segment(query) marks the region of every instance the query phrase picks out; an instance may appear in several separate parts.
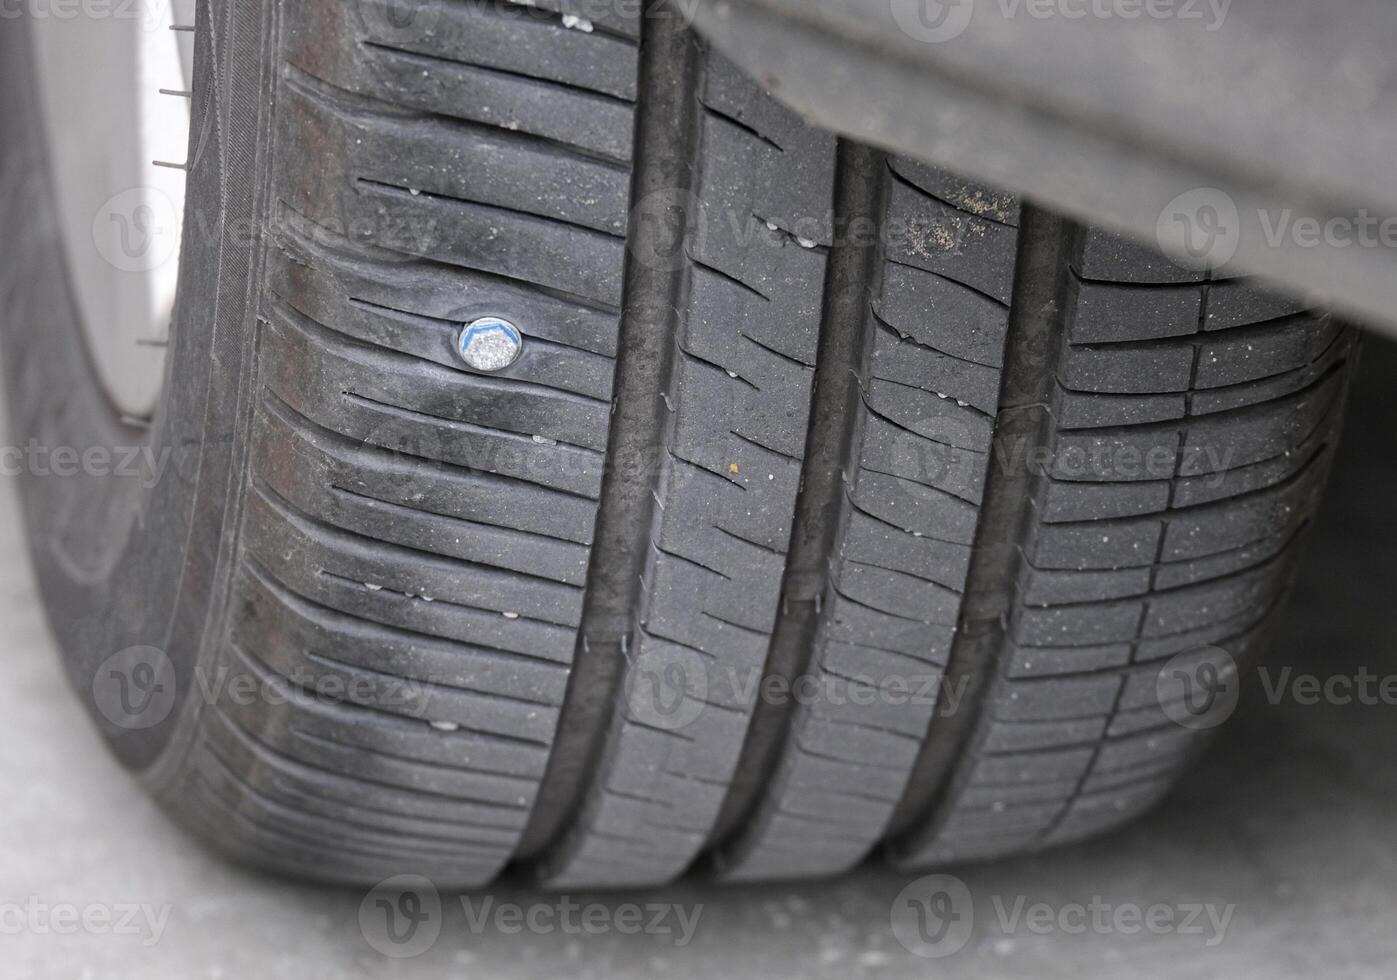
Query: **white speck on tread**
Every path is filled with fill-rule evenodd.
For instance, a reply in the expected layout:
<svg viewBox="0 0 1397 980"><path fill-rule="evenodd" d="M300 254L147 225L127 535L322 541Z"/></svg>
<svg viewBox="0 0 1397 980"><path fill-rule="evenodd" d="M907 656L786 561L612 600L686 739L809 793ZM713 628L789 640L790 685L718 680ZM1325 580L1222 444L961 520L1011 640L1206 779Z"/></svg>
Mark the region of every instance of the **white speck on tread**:
<svg viewBox="0 0 1397 980"><path fill-rule="evenodd" d="M797 236L796 241L802 247L808 249L812 249L817 246L817 242L813 240Z"/></svg>
<svg viewBox="0 0 1397 980"><path fill-rule="evenodd" d="M383 586L376 584L365 582L364 587L370 591L376 592L382 590Z"/></svg>
<svg viewBox="0 0 1397 980"><path fill-rule="evenodd" d="M429 603L436 601L432 597L424 595L420 596L422 601Z"/></svg>
<svg viewBox="0 0 1397 980"><path fill-rule="evenodd" d="M520 615L516 612L503 612L502 615L507 619L515 620L520 618Z"/></svg>
<svg viewBox="0 0 1397 980"><path fill-rule="evenodd" d="M565 28L578 30L585 33L591 33L594 28L592 22L583 18L570 14L564 14L562 18L562 24Z"/></svg>
<svg viewBox="0 0 1397 980"><path fill-rule="evenodd" d="M415 196L419 196L421 192L420 189L413 188L409 188L410 195Z"/></svg>
<svg viewBox="0 0 1397 980"><path fill-rule="evenodd" d="M768 480L774 480L774 474L768 474Z"/></svg>
<svg viewBox="0 0 1397 980"><path fill-rule="evenodd" d="M792 919L788 912L774 901L764 901L761 907L767 916L770 925L777 930L788 928L791 923Z"/></svg>
<svg viewBox="0 0 1397 980"><path fill-rule="evenodd" d="M553 446L557 446L557 441L553 439L535 434L531 436L532 441L540 445Z"/></svg>
<svg viewBox="0 0 1397 980"><path fill-rule="evenodd" d="M769 220L765 222L766 226L769 230L774 232L779 230L779 227L776 222Z"/></svg>
<svg viewBox="0 0 1397 980"><path fill-rule="evenodd" d="M662 392L662 397L668 410L673 413L675 410L673 402L668 392Z"/></svg>
<svg viewBox="0 0 1397 980"><path fill-rule="evenodd" d="M728 376L733 379L738 378L738 373L731 371L727 371Z"/></svg>
<svg viewBox="0 0 1397 980"><path fill-rule="evenodd" d="M459 730L460 726L456 723L444 721L433 721L429 723L433 729L444 732L454 732Z"/></svg>

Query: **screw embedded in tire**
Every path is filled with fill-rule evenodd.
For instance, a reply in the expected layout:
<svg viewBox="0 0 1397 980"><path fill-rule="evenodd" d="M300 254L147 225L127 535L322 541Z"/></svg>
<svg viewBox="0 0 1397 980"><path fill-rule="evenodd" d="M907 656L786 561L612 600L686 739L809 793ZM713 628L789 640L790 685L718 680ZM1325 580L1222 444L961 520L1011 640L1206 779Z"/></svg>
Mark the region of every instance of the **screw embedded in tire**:
<svg viewBox="0 0 1397 980"><path fill-rule="evenodd" d="M488 316L479 318L465 325L458 340L458 351L467 365L479 371L494 372L502 370L515 362L522 351L522 335L515 325L499 317Z"/></svg>

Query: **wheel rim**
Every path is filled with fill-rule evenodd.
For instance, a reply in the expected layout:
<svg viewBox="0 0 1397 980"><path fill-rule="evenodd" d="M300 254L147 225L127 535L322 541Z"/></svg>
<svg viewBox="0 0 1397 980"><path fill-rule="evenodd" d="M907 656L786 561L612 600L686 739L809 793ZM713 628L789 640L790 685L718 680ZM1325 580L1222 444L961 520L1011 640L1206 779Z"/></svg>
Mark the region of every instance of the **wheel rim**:
<svg viewBox="0 0 1397 980"><path fill-rule="evenodd" d="M32 17L29 22L38 71L38 95L69 280L96 380L120 415L149 419L159 401L175 299L183 223L193 34L171 28L193 24L192 0L172 0L166 4L136 4L130 16Z"/></svg>

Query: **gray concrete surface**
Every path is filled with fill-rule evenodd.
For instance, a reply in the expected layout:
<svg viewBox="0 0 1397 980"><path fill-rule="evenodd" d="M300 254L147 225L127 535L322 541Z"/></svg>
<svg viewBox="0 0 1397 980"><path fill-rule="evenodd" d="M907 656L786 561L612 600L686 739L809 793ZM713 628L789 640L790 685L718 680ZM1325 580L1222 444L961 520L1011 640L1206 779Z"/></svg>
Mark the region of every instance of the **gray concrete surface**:
<svg viewBox="0 0 1397 980"><path fill-rule="evenodd" d="M1143 823L1093 844L991 867L954 870L973 896L974 926L963 949L937 960L915 957L899 943L890 923L895 896L913 878L870 869L833 884L724 890L693 882L652 895L571 896L577 903L600 902L594 923L618 925L624 903L678 903L698 919L691 943L679 947L673 935L626 935L616 928L581 937L562 928L558 899L510 887L474 899L477 914L487 898L534 913L538 928L511 935L494 924L476 929L455 897L445 897L443 930L432 948L415 959L386 959L367 941L358 921L363 894L295 885L225 866L171 826L105 753L63 680L22 553L13 486L0 484L0 651L0 978L136 978L527 977L814 977L1269 978L1371 978L1392 976L1397 947L1397 704L1305 704L1302 697L1268 698L1266 685L1253 678L1213 754ZM1391 517L1397 441L1390 390L1397 373L1397 349L1374 341L1369 347L1341 462L1306 571L1268 666L1272 686L1300 675L1343 678L1396 673L1397 523ZM1133 932L1128 917L1097 931L1088 906L1116 909L1161 905L1178 923L1199 905L1227 924L1221 931L1203 913L1189 929ZM139 916L124 930L102 925L143 904L153 910L158 931ZM88 915L88 928L66 926L63 902ZM1017 905L1031 918L1008 921Z"/></svg>

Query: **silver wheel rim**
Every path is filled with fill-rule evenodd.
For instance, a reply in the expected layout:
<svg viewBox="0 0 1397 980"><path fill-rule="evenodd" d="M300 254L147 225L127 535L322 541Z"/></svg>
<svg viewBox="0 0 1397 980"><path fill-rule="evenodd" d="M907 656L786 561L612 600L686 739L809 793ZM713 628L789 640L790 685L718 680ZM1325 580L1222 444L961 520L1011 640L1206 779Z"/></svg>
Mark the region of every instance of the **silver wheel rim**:
<svg viewBox="0 0 1397 980"><path fill-rule="evenodd" d="M193 24L193 0L168 0L160 4L112 5L106 16L31 17L29 23L38 75L38 97L68 276L97 380L116 409L125 416L144 419L152 415L159 400L176 293L184 207L193 33L171 29Z"/></svg>

